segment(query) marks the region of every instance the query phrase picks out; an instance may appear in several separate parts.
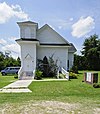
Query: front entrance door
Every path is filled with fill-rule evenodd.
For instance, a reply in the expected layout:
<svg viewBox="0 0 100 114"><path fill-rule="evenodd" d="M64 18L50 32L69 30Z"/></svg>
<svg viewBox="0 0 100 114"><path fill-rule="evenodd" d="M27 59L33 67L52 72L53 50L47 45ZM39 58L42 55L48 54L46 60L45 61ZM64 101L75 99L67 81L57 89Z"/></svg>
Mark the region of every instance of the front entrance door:
<svg viewBox="0 0 100 114"><path fill-rule="evenodd" d="M33 71L34 63L31 56L29 54L25 57L24 62L24 67L25 69L23 70L28 71Z"/></svg>

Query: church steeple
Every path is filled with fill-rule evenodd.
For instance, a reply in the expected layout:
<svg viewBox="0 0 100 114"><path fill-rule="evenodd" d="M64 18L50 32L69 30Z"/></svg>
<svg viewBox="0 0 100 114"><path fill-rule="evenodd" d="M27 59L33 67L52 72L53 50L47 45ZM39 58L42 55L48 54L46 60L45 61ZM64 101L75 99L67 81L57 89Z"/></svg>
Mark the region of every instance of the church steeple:
<svg viewBox="0 0 100 114"><path fill-rule="evenodd" d="M19 80L20 79L29 79L34 78L34 74L36 67L36 47L38 42L39 44L39 42L36 38L37 28L38 30L38 24L30 21L26 21L24 22L17 22L18 26L19 24L20 30L20 39L17 39L16 42L20 45L21 53L21 67L18 73Z"/></svg>
<svg viewBox="0 0 100 114"><path fill-rule="evenodd" d="M36 39L36 32L38 28L38 23L37 23L30 21L26 21L24 22L17 22L18 26L19 24L20 30L20 38L27 39Z"/></svg>

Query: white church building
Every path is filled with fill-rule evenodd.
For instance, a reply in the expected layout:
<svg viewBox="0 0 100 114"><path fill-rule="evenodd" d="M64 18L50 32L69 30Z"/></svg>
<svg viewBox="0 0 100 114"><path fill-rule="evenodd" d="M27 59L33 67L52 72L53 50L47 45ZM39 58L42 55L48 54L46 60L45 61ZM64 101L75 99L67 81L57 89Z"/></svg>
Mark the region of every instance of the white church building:
<svg viewBox="0 0 100 114"><path fill-rule="evenodd" d="M76 51L76 49L72 43L70 43L59 34L53 29L48 25L46 24L40 28L38 28L38 23L33 22L29 21L24 21L26 22L17 22L18 26L19 24L20 32L20 39L17 39L16 42L20 45L21 51L21 67L18 74L19 75L19 79L23 79L31 77L32 78L34 78L34 73L36 69L36 64L38 59L42 59L42 61L45 55L47 58L53 55L54 59L54 60L58 60L58 67L62 68L66 70L70 69L73 66L74 54Z"/></svg>

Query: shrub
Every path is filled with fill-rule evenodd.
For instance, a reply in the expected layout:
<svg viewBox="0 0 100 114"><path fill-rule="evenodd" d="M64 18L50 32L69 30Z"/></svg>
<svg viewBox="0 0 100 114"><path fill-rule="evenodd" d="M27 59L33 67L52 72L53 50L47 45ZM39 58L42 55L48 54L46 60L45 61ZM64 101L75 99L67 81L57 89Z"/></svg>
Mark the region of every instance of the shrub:
<svg viewBox="0 0 100 114"><path fill-rule="evenodd" d="M65 79L65 75L61 73L59 75L60 80L61 79Z"/></svg>
<svg viewBox="0 0 100 114"><path fill-rule="evenodd" d="M78 74L78 67L77 66L73 66L70 70L70 72L72 72Z"/></svg>
<svg viewBox="0 0 100 114"><path fill-rule="evenodd" d="M17 79L18 79L18 75L15 75L14 78Z"/></svg>
<svg viewBox="0 0 100 114"><path fill-rule="evenodd" d="M48 58L46 56L42 59L44 60L38 60L37 63L37 69L38 69L43 72L43 77L56 77L57 75L58 70L57 61L59 60L54 61L53 56L52 54L52 56Z"/></svg>
<svg viewBox="0 0 100 114"><path fill-rule="evenodd" d="M36 70L35 72L35 76L34 79L39 80L43 79L42 78L42 72L40 70Z"/></svg>
<svg viewBox="0 0 100 114"><path fill-rule="evenodd" d="M78 75L72 72L69 72L69 79L77 79Z"/></svg>
<svg viewBox="0 0 100 114"><path fill-rule="evenodd" d="M100 84L94 83L93 86L95 88L100 88Z"/></svg>

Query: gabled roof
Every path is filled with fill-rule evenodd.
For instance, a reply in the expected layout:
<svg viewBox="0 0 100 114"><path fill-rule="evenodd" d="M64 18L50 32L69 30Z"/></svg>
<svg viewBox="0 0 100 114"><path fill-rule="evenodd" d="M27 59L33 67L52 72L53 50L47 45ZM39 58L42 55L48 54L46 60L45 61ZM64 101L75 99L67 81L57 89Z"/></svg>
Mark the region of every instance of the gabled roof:
<svg viewBox="0 0 100 114"><path fill-rule="evenodd" d="M69 47L69 52L76 52L77 50L73 44L71 43L70 42L71 47Z"/></svg>
<svg viewBox="0 0 100 114"><path fill-rule="evenodd" d="M24 42L28 41L32 41L35 42L33 41L39 42L41 46L65 46L69 47L69 52L76 52L77 51L73 44L71 43L70 43L59 34L47 24L46 24L39 29L38 28L38 23L37 23L30 21L26 21L22 22L18 22L16 23L20 26L26 25L24 26L37 26L37 36L40 36L36 38L38 39L23 38L18 39L15 41L26 41ZM46 37L44 34L44 33L47 35ZM42 33L42 38L41 36ZM44 38L44 42L43 40ZM49 31L46 31L47 30ZM46 41L48 42L45 42Z"/></svg>
<svg viewBox="0 0 100 114"><path fill-rule="evenodd" d="M51 31L55 32L65 43L66 44L70 46L70 43L59 34L47 24L46 24L43 26L39 29L38 28L37 34L41 33L42 31L48 28L52 30Z"/></svg>

